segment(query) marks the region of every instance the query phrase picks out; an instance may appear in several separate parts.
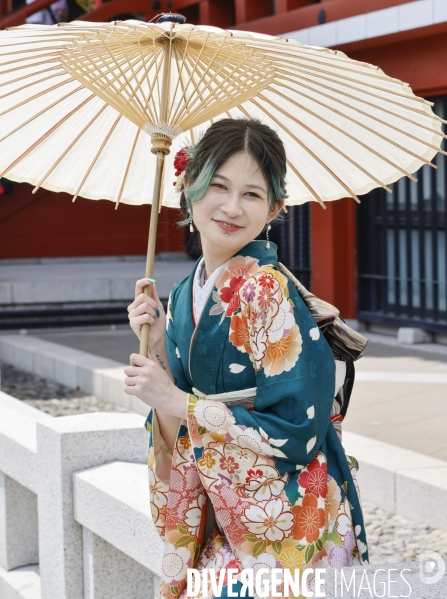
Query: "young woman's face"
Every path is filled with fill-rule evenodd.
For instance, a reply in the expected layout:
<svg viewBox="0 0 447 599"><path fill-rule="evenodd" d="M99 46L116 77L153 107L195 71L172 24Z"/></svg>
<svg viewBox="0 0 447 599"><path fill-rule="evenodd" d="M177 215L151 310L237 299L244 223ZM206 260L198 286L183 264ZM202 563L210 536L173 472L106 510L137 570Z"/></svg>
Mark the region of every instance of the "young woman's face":
<svg viewBox="0 0 447 599"><path fill-rule="evenodd" d="M192 203L193 220L195 225L200 233L203 251L215 250L220 246L225 253L235 254L248 243L258 236L267 223L274 218L277 212L269 212L267 186L262 172L257 163L248 152L239 152L231 157L217 170L205 195L201 200Z"/></svg>

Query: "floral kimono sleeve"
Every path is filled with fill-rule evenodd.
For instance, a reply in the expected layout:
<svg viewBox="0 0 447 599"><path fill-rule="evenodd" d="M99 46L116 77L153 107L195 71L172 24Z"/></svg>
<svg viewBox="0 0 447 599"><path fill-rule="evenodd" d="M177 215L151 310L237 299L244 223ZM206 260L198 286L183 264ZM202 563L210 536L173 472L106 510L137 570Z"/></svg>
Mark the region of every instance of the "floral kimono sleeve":
<svg viewBox="0 0 447 599"><path fill-rule="evenodd" d="M167 508L171 469L173 458L160 432L156 411L151 410L146 421L146 428L150 432L148 458L151 507L152 516L158 532L163 540L165 533L165 517ZM191 389L187 381L181 364L179 351L176 343L174 326L171 307L171 297L173 292L171 291L168 302L166 336L166 348L170 366L177 386L190 393Z"/></svg>
<svg viewBox="0 0 447 599"><path fill-rule="evenodd" d="M257 448L256 453L275 459L275 466L281 474L305 467L312 461L325 439L329 425L335 384L335 366L332 353L304 303L286 277L271 265L260 267L238 290L237 308L231 316L229 340L239 351L248 355L256 373L256 398L252 410L239 406L226 406L191 396L189 410L197 424L196 433L213 432L216 438L221 433L238 445Z"/></svg>

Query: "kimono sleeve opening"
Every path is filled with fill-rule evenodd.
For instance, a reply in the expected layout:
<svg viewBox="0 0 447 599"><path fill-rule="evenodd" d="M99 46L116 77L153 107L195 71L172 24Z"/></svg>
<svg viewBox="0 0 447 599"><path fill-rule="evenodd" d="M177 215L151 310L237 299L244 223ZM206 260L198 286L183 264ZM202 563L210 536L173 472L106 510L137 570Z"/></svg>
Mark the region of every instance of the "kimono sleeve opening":
<svg viewBox="0 0 447 599"><path fill-rule="evenodd" d="M172 459L172 455L169 451L160 433L158 422L155 411L151 410L146 421L146 427L150 434L149 438L148 457L149 481L150 503L152 518L157 531L163 541L165 534L165 522L167 507L169 487L169 482Z"/></svg>
<svg viewBox="0 0 447 599"><path fill-rule="evenodd" d="M171 470L173 455L169 449L161 433L156 411L151 409L146 421L146 428L150 434L149 439L148 457L149 477L151 511L154 523L160 536L164 540L165 530L165 523ZM175 384L183 390L191 391L191 389L187 382L182 366L176 342L171 307L172 290L168 301L167 320L167 327L165 337L167 354Z"/></svg>

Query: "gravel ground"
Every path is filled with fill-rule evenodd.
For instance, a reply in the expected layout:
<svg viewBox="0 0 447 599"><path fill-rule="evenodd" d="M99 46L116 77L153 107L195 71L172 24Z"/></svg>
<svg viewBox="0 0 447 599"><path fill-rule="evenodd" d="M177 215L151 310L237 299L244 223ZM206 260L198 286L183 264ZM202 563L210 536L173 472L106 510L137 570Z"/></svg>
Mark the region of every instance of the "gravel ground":
<svg viewBox="0 0 447 599"><path fill-rule="evenodd" d="M438 552L447 560L447 532L433 528L423 523L408 520L397 514L383 510L368 502L362 502L371 564L397 563L415 560L422 551L429 549ZM95 396L87 396L78 389L73 389L16 368L2 362L0 366L1 378L1 390L53 416L64 416L101 411L127 412L125 409L99 401Z"/></svg>
<svg viewBox="0 0 447 599"><path fill-rule="evenodd" d="M420 522L412 521L392 512L383 510L363 500L362 504L371 564L397 563L414 561L423 550L431 550L439 553L447 561L447 531L435 529Z"/></svg>
<svg viewBox="0 0 447 599"><path fill-rule="evenodd" d="M74 389L16 368L6 363L1 363L0 368L1 375L0 382L1 390L24 402L53 416L58 417L102 411L112 412L128 412L124 408L106 403L91 395L87 395L78 389Z"/></svg>

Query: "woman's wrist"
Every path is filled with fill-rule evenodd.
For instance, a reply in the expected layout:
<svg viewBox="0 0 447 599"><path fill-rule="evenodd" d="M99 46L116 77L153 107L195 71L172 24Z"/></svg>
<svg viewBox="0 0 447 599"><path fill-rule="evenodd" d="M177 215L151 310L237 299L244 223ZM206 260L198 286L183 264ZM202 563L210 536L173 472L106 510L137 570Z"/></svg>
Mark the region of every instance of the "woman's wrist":
<svg viewBox="0 0 447 599"><path fill-rule="evenodd" d="M158 342L150 346L151 350L151 356L157 364L158 364L166 371L170 374L171 372L168 358L167 353L165 341L163 340L162 342Z"/></svg>
<svg viewBox="0 0 447 599"><path fill-rule="evenodd" d="M151 353L154 354L155 352L162 353L166 353L166 341L164 337L156 342L150 343Z"/></svg>
<svg viewBox="0 0 447 599"><path fill-rule="evenodd" d="M175 406L174 410L172 415L176 416L182 420L186 420L187 416L188 394L183 391L176 386L176 390L173 403L173 407Z"/></svg>

